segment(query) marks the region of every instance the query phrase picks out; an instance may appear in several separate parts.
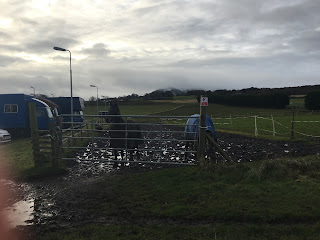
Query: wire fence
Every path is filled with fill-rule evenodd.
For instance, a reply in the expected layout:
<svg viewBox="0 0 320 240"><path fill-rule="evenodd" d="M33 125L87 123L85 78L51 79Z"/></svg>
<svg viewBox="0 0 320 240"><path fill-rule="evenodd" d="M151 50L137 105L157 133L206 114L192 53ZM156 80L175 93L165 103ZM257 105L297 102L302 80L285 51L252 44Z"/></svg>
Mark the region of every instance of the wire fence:
<svg viewBox="0 0 320 240"><path fill-rule="evenodd" d="M283 137L287 136L293 138L297 135L310 138L320 138L320 115L313 114L311 120L303 120L303 118L310 118L310 116L302 115L298 115L301 120L296 120L295 117L297 117L296 113L292 115L281 116L277 115L269 114L270 117L255 115L229 115L229 117L215 117L211 115L211 117L215 125L217 125L217 129L231 130L241 132L250 133L256 136L262 135L283 136Z"/></svg>

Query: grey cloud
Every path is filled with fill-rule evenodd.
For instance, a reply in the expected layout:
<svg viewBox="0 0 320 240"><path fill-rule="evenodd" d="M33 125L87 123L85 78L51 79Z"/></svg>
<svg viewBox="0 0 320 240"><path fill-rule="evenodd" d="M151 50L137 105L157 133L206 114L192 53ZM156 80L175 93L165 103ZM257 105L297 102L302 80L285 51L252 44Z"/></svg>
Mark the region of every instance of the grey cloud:
<svg viewBox="0 0 320 240"><path fill-rule="evenodd" d="M23 51L23 48L19 47L21 46L15 45L10 45L10 40L8 44L0 44L0 48L2 52L8 51L13 52L19 52Z"/></svg>
<svg viewBox="0 0 320 240"><path fill-rule="evenodd" d="M68 48L72 48L75 45L79 43L79 42L73 39L63 38L55 38L51 40L39 40L34 42L30 42L25 45L25 47L26 51L33 52L47 53L54 50L52 50L54 46L56 46L68 49Z"/></svg>
<svg viewBox="0 0 320 240"><path fill-rule="evenodd" d="M17 57L13 57L0 55L0 67L4 67L8 66L8 65L18 61L24 61L24 62L26 61L22 59Z"/></svg>
<svg viewBox="0 0 320 240"><path fill-rule="evenodd" d="M309 31L307 32L306 32L300 36L292 40L291 40L290 44L292 45L292 48L299 49L300 51L307 52L314 52L312 51L319 52L320 50L320 32L316 31Z"/></svg>
<svg viewBox="0 0 320 240"><path fill-rule="evenodd" d="M11 39L11 36L9 34L2 32L0 32L0 39L7 40Z"/></svg>
<svg viewBox="0 0 320 240"><path fill-rule="evenodd" d="M267 23L278 24L282 25L284 24L288 26L293 25L299 25L302 27L307 28L311 26L319 23L320 15L319 17L320 7L320 2L318 1L309 0L309 1L302 2L298 4L286 6L282 6L263 13L259 16L257 20L263 21Z"/></svg>
<svg viewBox="0 0 320 240"><path fill-rule="evenodd" d="M41 93L59 95L70 95L68 54L58 54L51 49L55 46L71 49L73 55L80 53L89 56L84 59L72 58L74 86L74 94L86 98L96 95L94 89L90 89L89 84L98 84L101 95L116 96L134 93L143 94L158 88L175 87L179 88L228 89L250 87L276 87L319 83L320 45L319 26L320 18L319 1L294 0L290 1L273 0L267 1L245 0L204 1L172 0L156 2L145 0L139 3L118 2L122 7L112 6L116 13L103 9L96 10L90 6L90 11L81 13L69 12L69 16L62 16L68 4L67 2L57 4L48 11L48 15L40 14L33 18L29 4L22 0L9 3L5 10L6 16L15 16L11 28L6 32L0 33L0 39L4 39L0 48L0 67L0 78L1 83L10 80L10 91L25 89L26 93L32 92L28 84L33 84ZM23 60L15 57L19 54L23 56L29 53L48 54L40 57L49 57L40 63L35 61L19 64ZM82 43L95 45L87 48L81 47ZM150 7L134 8L145 4ZM66 60L65 65L58 60ZM95 13L92 17L88 12Z"/></svg>
<svg viewBox="0 0 320 240"><path fill-rule="evenodd" d="M90 48L86 48L82 50L82 52L88 54L93 57L104 57L110 54L111 51L107 48L109 47L104 44L105 43L98 43Z"/></svg>
<svg viewBox="0 0 320 240"><path fill-rule="evenodd" d="M17 19L17 23L18 21L20 25L21 24L26 25L26 27L30 27L30 28L39 26L40 22L39 24L38 22L34 20L29 18L24 17L22 18Z"/></svg>

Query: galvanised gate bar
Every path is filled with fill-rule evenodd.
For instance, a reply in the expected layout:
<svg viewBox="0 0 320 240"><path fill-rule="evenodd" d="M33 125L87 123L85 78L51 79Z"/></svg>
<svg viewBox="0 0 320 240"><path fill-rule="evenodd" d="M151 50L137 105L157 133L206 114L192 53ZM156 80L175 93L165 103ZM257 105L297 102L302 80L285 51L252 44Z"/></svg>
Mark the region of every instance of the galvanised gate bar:
<svg viewBox="0 0 320 240"><path fill-rule="evenodd" d="M102 115L84 115L84 122L73 122L74 129L68 128L62 129L62 150L75 149L77 153L73 158L61 158L64 160L88 161L133 164L160 164L183 165L197 165L196 158L197 132L194 132L195 136L195 140L185 140L185 128L187 120L191 116L161 116L139 115L123 115L119 116L125 121L122 123L107 123ZM129 133L137 130L130 130L130 125L140 125L142 135L142 144L137 148L130 148L128 142L132 140L141 140L134 138L127 138ZM109 143L113 141L125 141L124 147L111 147ZM110 137L115 132L125 131L125 137ZM123 159L119 155L116 160L113 154L114 150L123 151ZM111 125L122 125L122 130L111 130ZM129 159L129 152L134 151L133 161ZM191 142L188 144L194 147L186 150L186 142ZM63 125L71 125L71 122L63 122ZM137 150L140 154L140 160L137 156ZM116 115L108 115L108 117L116 117ZM131 123L130 119L136 123Z"/></svg>

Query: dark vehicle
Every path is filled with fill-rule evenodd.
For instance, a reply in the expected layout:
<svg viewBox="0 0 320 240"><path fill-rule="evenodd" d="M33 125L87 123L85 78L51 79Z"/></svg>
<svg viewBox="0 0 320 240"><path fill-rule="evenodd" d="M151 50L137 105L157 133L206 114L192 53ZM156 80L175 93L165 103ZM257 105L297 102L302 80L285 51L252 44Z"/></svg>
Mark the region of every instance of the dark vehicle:
<svg viewBox="0 0 320 240"><path fill-rule="evenodd" d="M64 116L63 117L63 127L67 127L71 125L71 115L70 117L71 111L71 97L53 97L51 98L46 98L49 100L54 103L58 105L58 110L61 115L66 115ZM79 97L73 97L73 122L77 124L80 124L84 122L83 114L84 106L84 99L83 99Z"/></svg>
<svg viewBox="0 0 320 240"><path fill-rule="evenodd" d="M46 103L50 108L54 118L55 118L56 122L56 125L59 127L62 122L62 117L60 115L58 110L59 106L53 102L47 99L41 98L40 99L40 100Z"/></svg>

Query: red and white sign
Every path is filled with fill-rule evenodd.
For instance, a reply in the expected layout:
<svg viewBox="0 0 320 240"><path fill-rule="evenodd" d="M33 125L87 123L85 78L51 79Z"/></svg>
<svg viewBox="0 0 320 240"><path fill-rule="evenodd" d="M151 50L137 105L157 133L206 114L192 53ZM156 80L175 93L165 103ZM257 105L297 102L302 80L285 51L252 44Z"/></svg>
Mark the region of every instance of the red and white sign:
<svg viewBox="0 0 320 240"><path fill-rule="evenodd" d="M208 97L201 97L201 102L200 106L208 106Z"/></svg>

